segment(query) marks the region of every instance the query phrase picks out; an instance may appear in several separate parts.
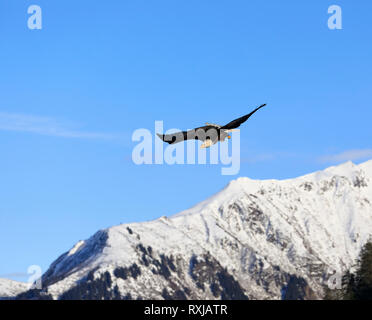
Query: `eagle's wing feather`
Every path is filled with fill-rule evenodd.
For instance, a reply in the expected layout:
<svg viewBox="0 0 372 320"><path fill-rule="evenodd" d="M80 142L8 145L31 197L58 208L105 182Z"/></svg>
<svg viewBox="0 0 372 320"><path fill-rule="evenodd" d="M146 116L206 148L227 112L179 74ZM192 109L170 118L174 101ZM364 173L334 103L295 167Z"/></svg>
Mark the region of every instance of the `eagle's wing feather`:
<svg viewBox="0 0 372 320"><path fill-rule="evenodd" d="M265 103L254 110L250 113L246 115L232 121L224 126L221 127L221 129L225 129L226 130L238 128L241 124L248 120L248 118L254 114L257 111L261 108L267 105Z"/></svg>

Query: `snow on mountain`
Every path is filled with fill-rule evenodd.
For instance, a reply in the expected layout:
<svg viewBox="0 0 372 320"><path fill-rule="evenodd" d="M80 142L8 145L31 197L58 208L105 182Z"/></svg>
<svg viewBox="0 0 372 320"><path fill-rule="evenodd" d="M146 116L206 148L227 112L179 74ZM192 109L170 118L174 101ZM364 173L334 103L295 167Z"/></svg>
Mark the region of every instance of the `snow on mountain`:
<svg viewBox="0 0 372 320"><path fill-rule="evenodd" d="M70 250L57 259L43 276L43 295L56 299L201 299L317 299L322 297L323 286L331 274L343 272L354 264L362 246L372 234L372 160L359 165L349 162L317 172L293 179L283 180L256 180L241 178L230 182L225 189L194 207L170 217L162 217L153 221L120 225L99 231L86 241L80 241Z"/></svg>
<svg viewBox="0 0 372 320"><path fill-rule="evenodd" d="M0 278L0 300L5 299L7 299L15 296L29 289L30 288L30 284L28 283L20 282L7 279Z"/></svg>

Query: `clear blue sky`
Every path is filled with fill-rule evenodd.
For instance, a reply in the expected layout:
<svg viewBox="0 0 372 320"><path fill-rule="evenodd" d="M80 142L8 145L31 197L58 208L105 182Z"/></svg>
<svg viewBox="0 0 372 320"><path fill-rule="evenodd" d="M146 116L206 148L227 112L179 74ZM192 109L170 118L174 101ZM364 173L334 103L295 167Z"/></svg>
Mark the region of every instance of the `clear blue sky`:
<svg viewBox="0 0 372 320"><path fill-rule="evenodd" d="M251 1L179 0L137 1L3 0L0 4L0 178L0 276L21 280L15 273L24 273L29 265L38 264L45 270L51 262L81 239L85 239L99 229L122 223L147 220L176 213L193 205L220 190L234 177L220 175L221 166L162 165L136 166L131 161L132 144L131 135L136 128L153 129L155 120L164 120L165 127L187 129L209 122L224 123L249 112L258 104L269 104L246 123L241 132L242 165L239 175L254 178L290 178L323 168L341 161L350 159L357 163L372 157L371 106L372 80L372 1ZM43 10L43 30L27 29L27 7L32 4L38 4ZM343 30L329 30L327 8L333 4L340 5L343 11Z"/></svg>

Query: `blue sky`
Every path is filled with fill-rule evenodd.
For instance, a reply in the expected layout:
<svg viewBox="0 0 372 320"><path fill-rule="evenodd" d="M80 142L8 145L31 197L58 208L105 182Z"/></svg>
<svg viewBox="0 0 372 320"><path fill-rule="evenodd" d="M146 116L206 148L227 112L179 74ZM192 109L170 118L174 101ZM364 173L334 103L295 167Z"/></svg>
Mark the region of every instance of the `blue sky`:
<svg viewBox="0 0 372 320"><path fill-rule="evenodd" d="M28 279L15 274L25 273L29 265L38 264L45 271L51 262L81 239L85 239L99 229L122 223L148 220L176 213L193 205L220 190L232 179L242 176L261 179L294 177L347 160L362 161L372 158L371 108L372 76L372 25L371 21L372 5L371 1L207 1L85 1L5 0L0 2L0 34L2 41L0 53L0 276L21 280ZM155 120L163 120L165 128L188 129L209 122L222 124L247 113L262 103L269 104L246 123L241 130L241 169L238 176L221 176L221 165L150 165L136 166L131 161L132 148L131 135L136 128L153 129ZM43 30L28 30L27 25L27 7L36 3L42 8ZM328 8L333 3L342 7L343 30L328 30Z"/></svg>

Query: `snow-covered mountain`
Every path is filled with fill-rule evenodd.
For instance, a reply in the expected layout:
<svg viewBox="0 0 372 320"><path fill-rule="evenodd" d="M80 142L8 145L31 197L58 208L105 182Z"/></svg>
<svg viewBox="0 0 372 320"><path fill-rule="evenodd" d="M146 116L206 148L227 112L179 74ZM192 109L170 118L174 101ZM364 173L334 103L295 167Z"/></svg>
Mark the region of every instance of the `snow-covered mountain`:
<svg viewBox="0 0 372 320"><path fill-rule="evenodd" d="M0 278L0 300L4 299L8 299L13 297L29 289L31 285L28 283L15 281L7 279Z"/></svg>
<svg viewBox="0 0 372 320"><path fill-rule="evenodd" d="M212 197L190 209L170 217L162 217L153 221L120 225L99 231L87 240L78 242L71 250L63 254L52 264L42 278L44 289L41 293L34 291L23 294L20 298L89 299L200 299L316 299L322 297L324 283L333 272L343 272L354 264L361 247L372 233L372 160L359 165L350 162L297 178L286 180L252 180L248 178L240 178L229 183L227 187Z"/></svg>

